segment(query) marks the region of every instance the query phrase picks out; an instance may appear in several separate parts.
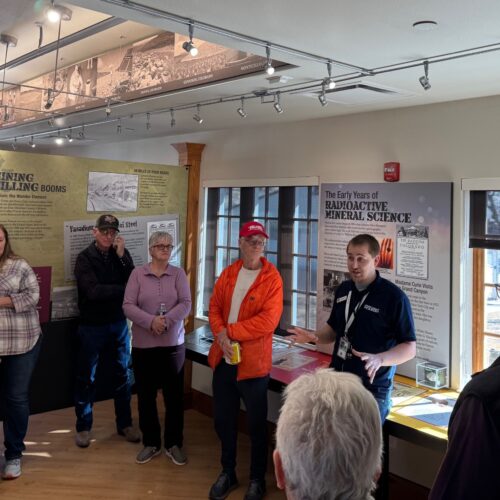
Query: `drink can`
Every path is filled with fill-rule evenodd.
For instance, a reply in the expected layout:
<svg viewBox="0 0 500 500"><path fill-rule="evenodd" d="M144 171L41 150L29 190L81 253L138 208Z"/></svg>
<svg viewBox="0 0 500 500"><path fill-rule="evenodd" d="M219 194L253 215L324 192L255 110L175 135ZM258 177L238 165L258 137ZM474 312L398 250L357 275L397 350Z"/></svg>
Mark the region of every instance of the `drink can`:
<svg viewBox="0 0 500 500"><path fill-rule="evenodd" d="M226 362L227 363L233 365L239 364L241 360L240 345L239 343L235 341L231 341L230 343L232 351L231 359L225 358Z"/></svg>

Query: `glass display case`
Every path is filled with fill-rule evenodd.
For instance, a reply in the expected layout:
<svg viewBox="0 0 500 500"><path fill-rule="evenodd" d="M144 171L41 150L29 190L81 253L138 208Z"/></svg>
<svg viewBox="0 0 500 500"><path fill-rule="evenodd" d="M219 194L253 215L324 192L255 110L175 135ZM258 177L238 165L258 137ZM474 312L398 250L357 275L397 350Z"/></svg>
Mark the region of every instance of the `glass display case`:
<svg viewBox="0 0 500 500"><path fill-rule="evenodd" d="M427 361L416 364L416 385L427 387L433 389L439 389L448 387L448 366L440 363Z"/></svg>

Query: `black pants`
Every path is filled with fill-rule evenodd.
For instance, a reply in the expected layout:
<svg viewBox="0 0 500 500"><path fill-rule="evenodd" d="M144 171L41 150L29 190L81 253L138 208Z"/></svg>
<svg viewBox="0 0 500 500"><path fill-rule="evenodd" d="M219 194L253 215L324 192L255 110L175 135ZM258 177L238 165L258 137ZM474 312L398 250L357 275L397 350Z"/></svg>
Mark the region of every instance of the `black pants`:
<svg viewBox="0 0 500 500"><path fill-rule="evenodd" d="M224 360L215 369L212 386L213 388L215 429L221 442L221 464L224 472L233 473L236 467L237 435L237 422L241 398L245 404L248 426L251 442L251 458L250 479L264 480L267 466L268 451L267 442L267 392L269 376L237 381L237 365L227 365Z"/></svg>
<svg viewBox="0 0 500 500"><path fill-rule="evenodd" d="M184 412L183 401L185 348L184 344L170 347L132 348L132 358L138 398L139 424L143 437L143 445L161 448L161 430L156 403L157 391L161 388L165 404L164 445L166 449L176 445L182 448L183 442Z"/></svg>

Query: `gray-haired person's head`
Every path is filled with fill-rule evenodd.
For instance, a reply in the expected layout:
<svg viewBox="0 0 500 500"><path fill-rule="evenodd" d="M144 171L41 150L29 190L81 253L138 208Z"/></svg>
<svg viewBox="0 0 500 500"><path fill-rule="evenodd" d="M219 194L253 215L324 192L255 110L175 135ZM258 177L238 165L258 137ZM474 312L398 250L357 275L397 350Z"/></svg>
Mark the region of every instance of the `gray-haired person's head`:
<svg viewBox="0 0 500 500"><path fill-rule="evenodd" d="M323 369L311 374L303 375L291 383L285 391L285 400L280 412L277 428L275 459L276 473L279 485L286 488L287 498L295 500L360 500L371 499L371 492L375 487L375 479L381 470L382 434L379 412L375 399L363 386L359 378L352 374Z"/></svg>
<svg viewBox="0 0 500 500"><path fill-rule="evenodd" d="M151 234L149 240L149 248L151 248L155 245L160 241L162 240L166 240L168 245L169 244L173 244L173 238L171 234L165 231L156 231Z"/></svg>

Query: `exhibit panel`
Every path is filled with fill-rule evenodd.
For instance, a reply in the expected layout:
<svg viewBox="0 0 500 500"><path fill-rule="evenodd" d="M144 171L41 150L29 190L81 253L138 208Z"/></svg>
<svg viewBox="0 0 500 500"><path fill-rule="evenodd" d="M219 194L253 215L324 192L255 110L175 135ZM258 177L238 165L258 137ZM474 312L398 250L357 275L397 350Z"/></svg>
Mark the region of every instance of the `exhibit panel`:
<svg viewBox="0 0 500 500"><path fill-rule="evenodd" d="M373 235L379 242L381 250L377 269L381 276L396 284L407 294L411 304L415 322L417 342L417 357L398 368L398 373L415 379L417 363L425 361L441 364L446 368L446 382L440 385L447 386L450 360L451 306L451 217L452 183L431 183L366 184L321 184L319 231L322 241L319 247L318 274L318 324L323 324L328 319L333 303L335 292L341 282L349 278L346 260L346 248L350 239L358 234L365 233Z"/></svg>

